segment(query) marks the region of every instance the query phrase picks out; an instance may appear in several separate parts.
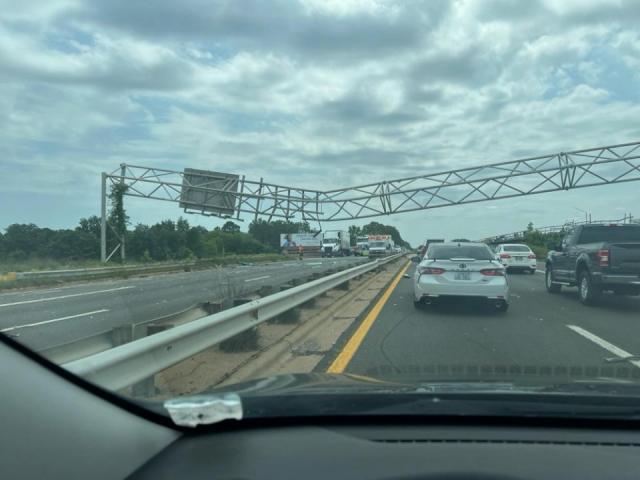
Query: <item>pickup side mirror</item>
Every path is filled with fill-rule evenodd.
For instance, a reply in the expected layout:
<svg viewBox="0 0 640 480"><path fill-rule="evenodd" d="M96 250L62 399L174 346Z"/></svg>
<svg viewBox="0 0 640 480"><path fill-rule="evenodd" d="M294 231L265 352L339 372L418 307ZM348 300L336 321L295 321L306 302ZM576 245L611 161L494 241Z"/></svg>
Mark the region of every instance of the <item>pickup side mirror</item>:
<svg viewBox="0 0 640 480"><path fill-rule="evenodd" d="M414 263L420 263L421 259L421 257L417 255L411 258L411 261Z"/></svg>

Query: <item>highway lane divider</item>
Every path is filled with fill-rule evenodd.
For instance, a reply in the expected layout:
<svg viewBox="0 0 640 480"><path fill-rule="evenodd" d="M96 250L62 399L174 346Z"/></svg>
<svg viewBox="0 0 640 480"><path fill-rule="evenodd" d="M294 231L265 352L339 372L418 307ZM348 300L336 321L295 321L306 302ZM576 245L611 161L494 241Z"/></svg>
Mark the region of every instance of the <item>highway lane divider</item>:
<svg viewBox="0 0 640 480"><path fill-rule="evenodd" d="M257 298L298 285L306 281L315 280L322 277L323 273L317 272L310 273L304 278L291 278L288 283L283 285L265 284L261 281L245 283L239 288L228 288L223 294L189 306L183 309L157 318L142 320L100 331L83 337L44 346L37 352L57 363L64 363L104 351L178 325L210 315ZM67 295L58 295L0 305L2 307L57 300L135 288L133 285L111 289L93 291ZM271 320L283 323L293 323L298 319L295 309ZM339 264L342 269L353 266L355 258ZM48 326L52 322L46 321L31 326L37 327ZM47 293L59 292L61 289L47 290ZM12 330L18 330L20 326L8 327ZM338 270L331 266L330 272L334 273ZM17 332L7 334L16 336L21 334ZM61 320L73 319L73 317L63 317ZM252 337L249 331L247 339ZM359 259L356 263L361 263Z"/></svg>
<svg viewBox="0 0 640 480"><path fill-rule="evenodd" d="M256 300L176 326L167 330L88 356L62 363L64 368L101 386L115 390L121 390L148 379L157 373L208 348L253 328L260 323L267 321L306 303L320 295L368 272L381 269L385 264L404 256L399 254L358 265Z"/></svg>

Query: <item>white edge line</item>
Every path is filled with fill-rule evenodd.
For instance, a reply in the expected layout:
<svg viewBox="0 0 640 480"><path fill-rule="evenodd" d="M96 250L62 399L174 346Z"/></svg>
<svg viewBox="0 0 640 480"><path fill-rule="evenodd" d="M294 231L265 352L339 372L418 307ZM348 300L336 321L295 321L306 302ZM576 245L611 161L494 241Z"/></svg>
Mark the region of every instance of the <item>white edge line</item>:
<svg viewBox="0 0 640 480"><path fill-rule="evenodd" d="M592 333L578 326L572 325L565 325L571 330L596 344L617 356L622 358L631 356L632 354L616 346ZM640 360L632 360L628 362L635 366L640 368Z"/></svg>
<svg viewBox="0 0 640 480"><path fill-rule="evenodd" d="M11 327L0 330L0 332L7 332L15 330L24 328L37 326L76 318L107 312L110 310L108 308L99 310L58 318L44 321L35 323L16 326Z"/></svg>

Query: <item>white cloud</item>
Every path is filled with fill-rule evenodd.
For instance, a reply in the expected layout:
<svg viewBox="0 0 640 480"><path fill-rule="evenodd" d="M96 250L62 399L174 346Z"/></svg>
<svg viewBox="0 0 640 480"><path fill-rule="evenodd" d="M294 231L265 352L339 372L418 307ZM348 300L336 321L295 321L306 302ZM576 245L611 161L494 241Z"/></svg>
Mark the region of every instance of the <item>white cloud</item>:
<svg viewBox="0 0 640 480"><path fill-rule="evenodd" d="M195 0L183 6L167 0L150 6L128 2L72 3L30 8L0 13L0 102L2 174L11 190L57 192L63 184L65 195L94 199L100 170L112 170L122 162L180 169L186 166L238 173L282 184L331 188L577 148L639 139L640 37L632 21L638 7L632 2L616 2L608 11L602 2L592 2L582 8L574 2L459 1L448 3L362 1L232 2L211 7ZM422 213L460 236L459 216L475 232L513 228L504 224L506 203L449 210L457 215L449 220L444 210ZM404 217L384 218L419 236L418 213ZM521 199L524 205L542 205L555 196ZM142 209L141 221L151 221L151 209ZM476 218L490 211L489 226Z"/></svg>

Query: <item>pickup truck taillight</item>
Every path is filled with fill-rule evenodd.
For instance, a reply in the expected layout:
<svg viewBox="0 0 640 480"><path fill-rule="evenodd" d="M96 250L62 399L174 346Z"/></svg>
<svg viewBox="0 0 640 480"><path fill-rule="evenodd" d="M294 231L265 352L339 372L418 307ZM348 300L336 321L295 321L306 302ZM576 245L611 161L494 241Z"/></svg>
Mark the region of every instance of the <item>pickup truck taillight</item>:
<svg viewBox="0 0 640 480"><path fill-rule="evenodd" d="M422 275L440 275L444 273L445 269L441 268L425 267L421 267L418 272Z"/></svg>
<svg viewBox="0 0 640 480"><path fill-rule="evenodd" d="M599 262L599 266L604 267L608 267L609 265L609 261L610 253L608 249L602 249L597 251L597 255Z"/></svg>
<svg viewBox="0 0 640 480"><path fill-rule="evenodd" d="M511 258L511 255L507 253L501 253L500 256L500 258Z"/></svg>
<svg viewBox="0 0 640 480"><path fill-rule="evenodd" d="M528 259L536 259L536 255L534 254L529 254L528 257Z"/></svg>
<svg viewBox="0 0 640 480"><path fill-rule="evenodd" d="M480 271L481 274L485 276L504 276L504 270L502 269L484 269Z"/></svg>

